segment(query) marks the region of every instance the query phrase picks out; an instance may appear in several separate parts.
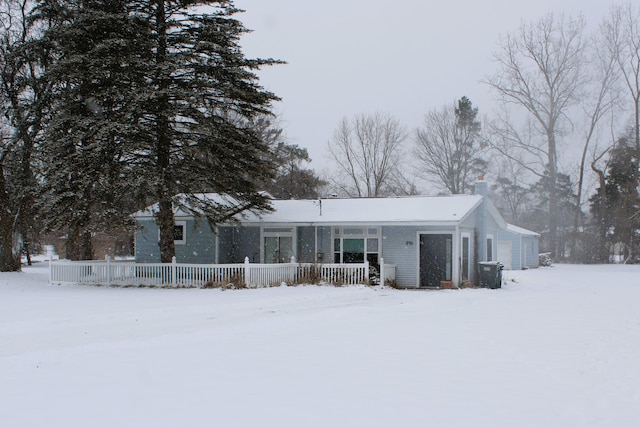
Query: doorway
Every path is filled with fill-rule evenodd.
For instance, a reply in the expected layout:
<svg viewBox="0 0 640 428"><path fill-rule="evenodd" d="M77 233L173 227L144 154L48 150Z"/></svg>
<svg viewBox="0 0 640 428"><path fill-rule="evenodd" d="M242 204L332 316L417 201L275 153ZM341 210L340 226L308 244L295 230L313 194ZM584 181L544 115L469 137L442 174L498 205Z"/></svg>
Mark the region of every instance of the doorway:
<svg viewBox="0 0 640 428"><path fill-rule="evenodd" d="M420 247L419 252L419 282L420 287L440 287L442 281L452 281L452 234L419 234Z"/></svg>

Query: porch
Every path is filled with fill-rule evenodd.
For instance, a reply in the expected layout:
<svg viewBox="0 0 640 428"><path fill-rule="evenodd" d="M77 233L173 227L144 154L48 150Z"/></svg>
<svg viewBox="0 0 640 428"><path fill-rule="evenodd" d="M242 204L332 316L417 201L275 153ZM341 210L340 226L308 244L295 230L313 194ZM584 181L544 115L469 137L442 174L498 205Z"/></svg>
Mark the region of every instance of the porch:
<svg viewBox="0 0 640 428"><path fill-rule="evenodd" d="M137 263L133 261L116 261L108 257L103 261L51 261L49 268L49 284L65 284L185 288L224 287L232 284L239 288L247 287L252 288L278 286L283 283L291 284L322 283L342 285L371 284L375 278L384 278L384 282L395 280L395 265L385 265L381 259L380 272L373 272L368 262L360 263L327 264L298 263L292 258L290 263L259 264L250 262L246 257L244 263L226 264L195 264L177 263L174 256L172 263Z"/></svg>

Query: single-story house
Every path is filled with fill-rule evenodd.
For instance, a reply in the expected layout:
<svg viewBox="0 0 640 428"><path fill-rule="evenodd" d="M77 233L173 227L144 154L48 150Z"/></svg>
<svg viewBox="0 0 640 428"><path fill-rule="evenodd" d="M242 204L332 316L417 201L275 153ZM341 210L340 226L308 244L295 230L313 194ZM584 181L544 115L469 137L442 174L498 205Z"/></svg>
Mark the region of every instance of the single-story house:
<svg viewBox="0 0 640 428"><path fill-rule="evenodd" d="M297 200L272 200L273 212L260 215L246 213L234 223L219 225L212 229L205 219L186 214L178 209L175 213L175 232L176 258L178 263L242 263L247 256L251 263L273 263L290 262L292 256L299 263L361 263L366 260L376 268L383 258L385 265L395 265L395 282L400 287L440 287L443 280L459 286L464 282L477 283L477 263L483 261L500 261L512 270L538 266L538 234L507 224L487 197L487 182L477 181L475 195L423 196L376 198ZM138 263L160 262L159 233L152 206L134 215L138 225L135 242L135 256Z"/></svg>

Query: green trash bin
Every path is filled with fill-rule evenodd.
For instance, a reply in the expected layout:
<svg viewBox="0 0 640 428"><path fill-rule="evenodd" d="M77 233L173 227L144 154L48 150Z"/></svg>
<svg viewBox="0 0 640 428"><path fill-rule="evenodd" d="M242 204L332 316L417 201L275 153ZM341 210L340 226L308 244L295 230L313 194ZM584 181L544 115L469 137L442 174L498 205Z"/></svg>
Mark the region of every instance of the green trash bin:
<svg viewBox="0 0 640 428"><path fill-rule="evenodd" d="M498 262L479 262L480 278L480 286L486 288L501 288L502 280L502 273L503 265Z"/></svg>

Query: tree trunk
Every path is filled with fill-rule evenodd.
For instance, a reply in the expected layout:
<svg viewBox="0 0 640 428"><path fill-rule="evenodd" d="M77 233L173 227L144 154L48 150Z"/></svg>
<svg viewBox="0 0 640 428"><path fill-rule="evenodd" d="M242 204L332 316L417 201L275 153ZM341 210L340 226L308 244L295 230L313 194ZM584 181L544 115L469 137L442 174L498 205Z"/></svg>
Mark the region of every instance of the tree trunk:
<svg viewBox="0 0 640 428"><path fill-rule="evenodd" d="M166 93L169 81L164 65L167 59L167 28L165 12L165 2L161 0L156 0L156 7L157 46L156 61L160 70L156 84L161 95L158 100L156 123L156 140L157 172L158 176L157 193L159 208L156 220L160 231L160 239L159 244L162 263L170 263L175 254L174 233L174 221L172 197L172 178L170 172L170 155L171 143L168 114L169 102Z"/></svg>
<svg viewBox="0 0 640 428"><path fill-rule="evenodd" d="M21 270L21 266L19 254L16 256L13 250L13 241L14 235L13 216L10 210L9 195L6 187L6 183L4 173L4 168L0 162L0 272L12 272Z"/></svg>
<svg viewBox="0 0 640 428"><path fill-rule="evenodd" d="M557 238L558 209L557 202L557 162L555 137L553 128L552 126L548 134L548 150L549 172L549 237L551 257L552 260L556 260L558 247Z"/></svg>

